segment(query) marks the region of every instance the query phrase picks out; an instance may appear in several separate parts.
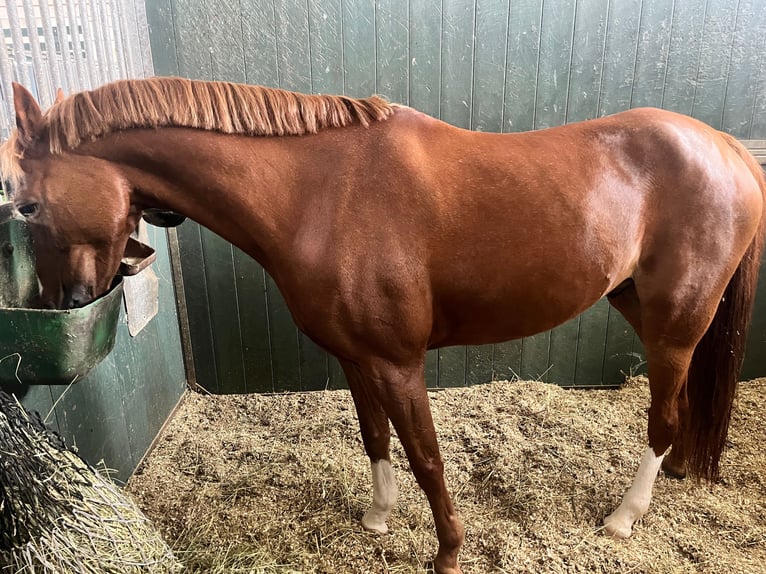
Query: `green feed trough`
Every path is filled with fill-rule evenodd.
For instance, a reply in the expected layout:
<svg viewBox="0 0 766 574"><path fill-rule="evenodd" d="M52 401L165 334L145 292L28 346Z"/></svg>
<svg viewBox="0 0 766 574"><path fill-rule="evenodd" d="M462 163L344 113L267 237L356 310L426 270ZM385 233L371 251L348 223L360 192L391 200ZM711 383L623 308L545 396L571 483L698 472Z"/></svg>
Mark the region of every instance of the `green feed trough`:
<svg viewBox="0 0 766 574"><path fill-rule="evenodd" d="M0 384L68 384L86 374L113 349L122 298L122 283L121 278L107 294L85 307L69 310L33 309L32 303L38 294L38 285L35 273L31 238L25 222L14 217L10 204L0 204Z"/></svg>

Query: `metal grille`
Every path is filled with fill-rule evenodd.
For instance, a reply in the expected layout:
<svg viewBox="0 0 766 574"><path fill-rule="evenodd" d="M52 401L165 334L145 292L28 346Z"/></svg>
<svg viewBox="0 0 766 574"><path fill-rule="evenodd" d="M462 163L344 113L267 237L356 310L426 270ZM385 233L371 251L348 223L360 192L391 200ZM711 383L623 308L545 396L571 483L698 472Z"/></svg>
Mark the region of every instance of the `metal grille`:
<svg viewBox="0 0 766 574"><path fill-rule="evenodd" d="M62 88L66 94L93 88L117 79L148 77L153 72L144 0L0 0L0 24L2 28L2 44L0 48L0 139L5 139L15 124L13 108L11 81L17 81L32 91L45 110L54 101L57 88Z"/></svg>

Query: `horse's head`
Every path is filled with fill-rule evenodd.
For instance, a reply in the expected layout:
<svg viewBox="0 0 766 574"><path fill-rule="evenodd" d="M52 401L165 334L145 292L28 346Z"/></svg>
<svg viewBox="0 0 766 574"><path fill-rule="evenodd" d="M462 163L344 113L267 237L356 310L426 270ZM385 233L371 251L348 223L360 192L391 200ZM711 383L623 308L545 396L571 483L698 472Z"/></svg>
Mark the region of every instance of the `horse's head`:
<svg viewBox="0 0 766 574"><path fill-rule="evenodd" d="M142 212L131 205L131 187L122 173L115 165L97 157L65 150L52 154L47 121L34 97L22 86L14 83L14 100L17 128L3 151L4 175L14 183L12 199L17 210L29 222L34 243L43 304L54 307L67 308L82 306L107 291L118 269L128 237L135 228Z"/></svg>

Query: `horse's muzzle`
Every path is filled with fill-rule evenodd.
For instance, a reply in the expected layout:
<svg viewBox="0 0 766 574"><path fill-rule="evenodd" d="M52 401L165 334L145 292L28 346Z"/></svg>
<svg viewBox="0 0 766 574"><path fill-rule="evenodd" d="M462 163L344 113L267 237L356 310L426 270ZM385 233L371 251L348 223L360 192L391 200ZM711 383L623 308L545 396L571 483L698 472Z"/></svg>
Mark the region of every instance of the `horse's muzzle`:
<svg viewBox="0 0 766 574"><path fill-rule="evenodd" d="M84 284L78 284L71 287L72 288L66 287L64 290L64 295L62 303L62 309L72 309L81 307L89 303L93 300L93 288Z"/></svg>

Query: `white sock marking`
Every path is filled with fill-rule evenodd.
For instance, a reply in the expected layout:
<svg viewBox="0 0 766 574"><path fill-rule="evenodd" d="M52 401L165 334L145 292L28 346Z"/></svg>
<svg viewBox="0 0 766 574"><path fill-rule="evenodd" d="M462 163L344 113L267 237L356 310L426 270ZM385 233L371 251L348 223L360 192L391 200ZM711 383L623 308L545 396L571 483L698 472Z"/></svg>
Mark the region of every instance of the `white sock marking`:
<svg viewBox="0 0 766 574"><path fill-rule="evenodd" d="M380 460L371 464L373 487L373 499L372 506L365 514L362 519L363 528L385 535L388 531L386 520L394 506L398 495L398 489L390 462L386 460Z"/></svg>
<svg viewBox="0 0 766 574"><path fill-rule="evenodd" d="M644 454L632 485L625 494L619 507L610 515L604 519L605 530L610 535L617 538L627 538L631 535L634 522L643 516L648 509L651 500L653 485L659 471L664 455L656 456L653 450L650 446Z"/></svg>

